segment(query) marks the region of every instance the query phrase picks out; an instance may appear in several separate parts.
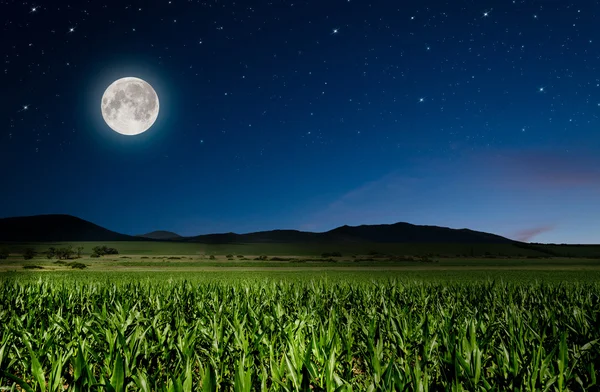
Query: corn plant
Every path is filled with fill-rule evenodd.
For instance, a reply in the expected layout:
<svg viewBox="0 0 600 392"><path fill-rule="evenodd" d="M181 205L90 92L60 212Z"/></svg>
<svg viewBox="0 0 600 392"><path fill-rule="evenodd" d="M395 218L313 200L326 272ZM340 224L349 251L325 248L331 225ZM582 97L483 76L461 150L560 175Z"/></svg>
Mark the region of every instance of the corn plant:
<svg viewBox="0 0 600 392"><path fill-rule="evenodd" d="M598 390L600 362L600 284L549 284L470 283L430 284L403 281L373 282L281 281L213 282L198 284L185 281L130 281L125 277L113 282L63 282L49 278L32 282L4 281L0 287L0 387L6 390L43 391L97 391L124 392L129 390L177 392L204 391L435 391L439 390L466 391L516 390L525 391L573 391Z"/></svg>

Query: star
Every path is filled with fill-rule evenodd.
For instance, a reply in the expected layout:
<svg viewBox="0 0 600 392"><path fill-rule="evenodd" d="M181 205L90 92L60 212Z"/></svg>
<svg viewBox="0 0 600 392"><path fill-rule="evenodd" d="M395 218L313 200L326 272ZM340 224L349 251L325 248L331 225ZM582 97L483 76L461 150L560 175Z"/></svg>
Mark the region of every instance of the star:
<svg viewBox="0 0 600 392"><path fill-rule="evenodd" d="M419 102L424 102L424 98L419 98Z"/></svg>
<svg viewBox="0 0 600 392"><path fill-rule="evenodd" d="M334 28L332 31L332 35L337 34L338 34L339 30L340 29Z"/></svg>
<svg viewBox="0 0 600 392"><path fill-rule="evenodd" d="M544 87L540 87L539 90L539 92L544 92Z"/></svg>
<svg viewBox="0 0 600 392"><path fill-rule="evenodd" d="M69 29L69 33L73 33L75 29L72 27Z"/></svg>
<svg viewBox="0 0 600 392"><path fill-rule="evenodd" d="M31 13L33 13L37 11L37 7L32 7L31 9Z"/></svg>
<svg viewBox="0 0 600 392"><path fill-rule="evenodd" d="M489 13L489 11L488 13L487 11L483 13L483 17L488 17Z"/></svg>

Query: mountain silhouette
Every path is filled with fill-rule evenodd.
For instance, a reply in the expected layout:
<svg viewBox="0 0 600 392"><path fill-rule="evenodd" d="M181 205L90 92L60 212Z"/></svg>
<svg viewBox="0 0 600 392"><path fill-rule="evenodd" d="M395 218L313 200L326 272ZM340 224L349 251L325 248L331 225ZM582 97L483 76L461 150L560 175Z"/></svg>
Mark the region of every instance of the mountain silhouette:
<svg viewBox="0 0 600 392"><path fill-rule="evenodd" d="M391 224L351 226L342 226L326 232L317 233L294 230L274 230L239 234L233 233L211 234L188 237L182 237L172 232L156 231L138 236L125 235L107 229L85 220L69 215L39 215L35 216L17 217L0 219L0 241L40 242L45 241L149 241L153 240L180 241L213 244L242 243L443 243L488 244L516 243L516 241L493 234L465 229L453 229L445 227L415 225L402 222Z"/></svg>
<svg viewBox="0 0 600 392"><path fill-rule="evenodd" d="M135 237L114 232L90 222L70 215L54 214L56 215L42 215L4 218L0 219L0 241L37 242L64 241L129 241L144 240Z"/></svg>
<svg viewBox="0 0 600 392"><path fill-rule="evenodd" d="M167 231L153 231L145 234L136 235L136 237L140 237L145 238L159 240L175 240L183 238L179 235L173 232Z"/></svg>
<svg viewBox="0 0 600 392"><path fill-rule="evenodd" d="M414 225L408 223L400 222L393 224L351 226L345 225L323 233L306 232L294 230L276 230L239 234L231 233L202 235L184 238L185 241L204 243L439 243L502 244L515 243L515 241L498 235L466 229L452 229L447 227Z"/></svg>

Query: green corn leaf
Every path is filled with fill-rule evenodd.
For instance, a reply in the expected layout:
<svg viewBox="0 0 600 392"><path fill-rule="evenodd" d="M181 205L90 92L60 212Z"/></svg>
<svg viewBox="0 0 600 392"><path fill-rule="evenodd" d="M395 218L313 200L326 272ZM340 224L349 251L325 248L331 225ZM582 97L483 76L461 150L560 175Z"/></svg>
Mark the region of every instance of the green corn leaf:
<svg viewBox="0 0 600 392"><path fill-rule="evenodd" d="M202 391L205 392L216 392L217 390L216 374L215 373L212 364L209 364L206 369L204 376L202 380Z"/></svg>
<svg viewBox="0 0 600 392"><path fill-rule="evenodd" d="M27 392L35 392L33 388L23 380L1 369L0 370L0 376L5 377L9 379L17 384L24 390Z"/></svg>
<svg viewBox="0 0 600 392"><path fill-rule="evenodd" d="M45 392L46 388L46 383L45 379L44 372L41 365L36 356L32 350L30 350L31 362L31 371L34 378L42 392Z"/></svg>
<svg viewBox="0 0 600 392"><path fill-rule="evenodd" d="M140 391L145 392L151 392L151 389L148 383L148 382L147 378L145 374L138 370L138 372L136 375L132 376L132 378L136 386Z"/></svg>
<svg viewBox="0 0 600 392"><path fill-rule="evenodd" d="M117 354L116 359L114 365L112 375L110 381L110 383L116 392L125 392L125 379L124 368L122 359L121 355Z"/></svg>

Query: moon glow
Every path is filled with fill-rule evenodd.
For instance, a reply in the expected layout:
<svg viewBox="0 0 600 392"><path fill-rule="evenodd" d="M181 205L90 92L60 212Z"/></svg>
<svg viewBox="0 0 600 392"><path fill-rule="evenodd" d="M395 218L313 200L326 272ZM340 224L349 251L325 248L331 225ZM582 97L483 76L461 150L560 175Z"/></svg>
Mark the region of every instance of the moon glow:
<svg viewBox="0 0 600 392"><path fill-rule="evenodd" d="M103 95L101 103L101 109L103 118L109 127L120 134L127 135L137 135L143 133L151 127L157 119L159 111L159 102L157 94L150 84L141 79L133 77L127 77L116 80L106 90Z"/></svg>

